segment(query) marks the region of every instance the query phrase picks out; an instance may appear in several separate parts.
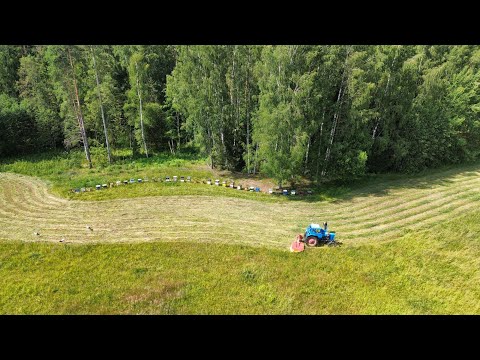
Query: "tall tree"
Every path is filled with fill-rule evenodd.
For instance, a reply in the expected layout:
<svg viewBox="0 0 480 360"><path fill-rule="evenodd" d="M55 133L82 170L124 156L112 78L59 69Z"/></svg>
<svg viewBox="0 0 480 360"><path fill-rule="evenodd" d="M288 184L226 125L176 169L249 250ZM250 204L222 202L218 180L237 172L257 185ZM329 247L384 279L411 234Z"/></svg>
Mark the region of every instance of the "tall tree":
<svg viewBox="0 0 480 360"><path fill-rule="evenodd" d="M294 181L301 175L317 181L352 178L367 172L411 172L444 164L475 160L480 158L480 46L340 45L246 46L242 45L196 46L143 45L87 46L50 46L0 46L0 113L0 152L8 154L62 147L68 149L83 145L88 164L92 166L88 148L107 145L106 157L111 158L111 147L128 147L149 156L157 151L170 151L173 155L180 149L195 148L208 157L211 166L256 173L260 171L275 177L279 182Z"/></svg>
<svg viewBox="0 0 480 360"><path fill-rule="evenodd" d="M101 114L105 137L105 143L106 141L108 160L110 164L112 162L111 157L111 153L108 138L107 126L106 123L104 111L102 98L101 94L99 78L96 63L95 52L93 46L90 47L90 48L92 55L93 63L95 74L96 83L98 92L98 97L100 105Z"/></svg>
<svg viewBox="0 0 480 360"><path fill-rule="evenodd" d="M79 125L84 147L86 158L88 162L89 168L92 168L92 164L89 147L88 140L84 124L83 116L81 106L78 88L75 72L75 69L70 47L67 47L67 53L70 65L73 82L76 104L74 100L73 105L74 109L77 115Z"/></svg>
<svg viewBox="0 0 480 360"><path fill-rule="evenodd" d="M262 52L262 57L257 69L260 92L259 99L259 108L255 118L253 138L259 145L259 154L263 162L262 166L265 172L278 180L280 187L285 180L295 180L302 172L301 170L304 164L305 153L309 138L308 115L306 111L311 108L309 104L314 100L313 87L316 69L309 63L316 58L310 53L315 49L308 46L266 46Z"/></svg>
<svg viewBox="0 0 480 360"><path fill-rule="evenodd" d="M0 67L0 92L12 97L16 97L18 95L16 89L16 82L18 79L18 69L20 65L20 58L22 51L21 46L0 45L0 64L2 64Z"/></svg>
<svg viewBox="0 0 480 360"><path fill-rule="evenodd" d="M179 46L177 50L177 64L171 75L167 77L167 87L166 91L168 103L178 113L182 113L186 120L185 129L194 136L194 141L201 151L209 156L211 166L218 165L225 168L240 170L245 166L245 151L247 160L250 160L251 144L251 115L255 108L255 97L258 92L252 70L259 55L258 47L248 46Z"/></svg>
<svg viewBox="0 0 480 360"><path fill-rule="evenodd" d="M340 81L338 93L334 107L335 107L335 111L333 116L331 129L326 151L325 154L324 167L322 171L322 176L326 176L328 162L330 158L332 148L336 132L340 114L342 110L343 101L345 96L346 88L348 65L348 61L351 51L349 47L345 47L345 60L342 71L342 75Z"/></svg>
<svg viewBox="0 0 480 360"><path fill-rule="evenodd" d="M169 145L168 141L171 128L173 125L165 108L165 89L166 77L171 71L175 63L174 60L175 54L169 46L123 46L114 50L126 65L129 77L130 88L127 92L127 100L124 106L124 111L135 136L133 143L142 143L143 152L148 153L145 149L166 150ZM140 113L140 97L142 110Z"/></svg>
<svg viewBox="0 0 480 360"><path fill-rule="evenodd" d="M23 56L20 58L19 77L17 84L20 98L25 104L35 120L38 131L38 138L37 145L39 149L47 149L58 148L62 146L64 136L63 131L63 121L60 116L60 109L55 96L54 88L54 84L48 72L48 63L45 57L46 46L36 46L32 52Z"/></svg>
<svg viewBox="0 0 480 360"><path fill-rule="evenodd" d="M135 66L136 72L135 70L136 78L136 83L137 91L139 102L139 108L140 118L141 132L144 149L147 159L148 157L148 152L146 143L145 138L144 128L143 121L143 113L142 102L141 91L140 82L139 78L140 78L138 67L138 62L135 62Z"/></svg>

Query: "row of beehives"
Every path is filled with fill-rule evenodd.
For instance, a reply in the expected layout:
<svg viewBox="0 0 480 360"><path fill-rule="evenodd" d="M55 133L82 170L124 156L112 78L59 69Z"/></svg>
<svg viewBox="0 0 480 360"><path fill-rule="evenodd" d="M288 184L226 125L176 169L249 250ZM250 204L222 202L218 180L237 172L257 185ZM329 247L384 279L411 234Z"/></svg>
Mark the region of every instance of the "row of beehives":
<svg viewBox="0 0 480 360"><path fill-rule="evenodd" d="M174 176L171 178L167 175L164 180L161 178L152 178L151 181L148 177L135 179L134 177L129 180L125 180L121 181L119 180L114 183L113 182L102 184L95 185L95 189L98 190L136 183L140 183L152 181L153 182L192 182L191 176L183 177ZM220 185L220 180L216 179L217 180L213 181L209 178L206 182L207 185L213 185L227 187L234 189L240 190L244 190L254 192L261 192L261 189L258 187L250 186L244 187L240 184L236 184L232 180L228 185L225 179ZM297 195L303 195L303 192L298 192L294 189L288 190L289 189L275 190L270 188L268 191L269 194ZM83 187L70 190L75 193L86 192L92 191L92 188L88 187ZM307 190L307 194L312 194L311 190Z"/></svg>
<svg viewBox="0 0 480 360"><path fill-rule="evenodd" d="M98 190L109 188L116 186L120 186L125 185L136 183L153 182L163 182L161 181L170 182L192 182L191 176L186 177L182 176L178 180L178 176L173 176L173 181L168 175L164 180L161 178L152 178L151 181L148 177L135 179L134 177L129 180L125 180L121 181L119 180L114 183L113 182L102 184L95 185L95 189ZM92 187L83 187L79 188L71 189L71 191L75 193L86 192L92 191Z"/></svg>
<svg viewBox="0 0 480 360"><path fill-rule="evenodd" d="M207 185L214 185L218 186L229 187L233 189L242 190L244 190L256 192L260 192L262 190L258 187L251 186L249 187L245 187L245 188L241 185L235 185L234 181L231 181L227 186L227 181L223 180L221 185L220 180L216 179L213 183L211 179L208 179L206 182Z"/></svg>
<svg viewBox="0 0 480 360"><path fill-rule="evenodd" d="M250 186L243 188L243 186L241 185L236 185L233 180L228 184L227 185L227 181L223 180L221 185L225 187L229 186L228 187L239 190L245 190L255 192L261 192L261 189L258 187ZM269 194L273 194L294 195L302 195L305 193L301 192L298 192L294 189L289 190L287 189L283 189L275 190L271 188L267 190ZM206 183L209 185L213 185L220 186L220 180L216 179L213 183L211 179L208 179ZM307 189L306 194L311 195L312 191Z"/></svg>

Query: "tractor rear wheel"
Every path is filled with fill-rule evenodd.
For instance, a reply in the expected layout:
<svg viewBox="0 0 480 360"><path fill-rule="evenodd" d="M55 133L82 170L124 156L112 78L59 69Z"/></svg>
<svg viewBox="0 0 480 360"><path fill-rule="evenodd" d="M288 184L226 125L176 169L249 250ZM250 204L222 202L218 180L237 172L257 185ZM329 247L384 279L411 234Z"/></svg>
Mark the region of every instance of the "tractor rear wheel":
<svg viewBox="0 0 480 360"><path fill-rule="evenodd" d="M318 245L318 241L317 237L313 236L309 236L306 240L306 242L307 246L312 247L314 247Z"/></svg>

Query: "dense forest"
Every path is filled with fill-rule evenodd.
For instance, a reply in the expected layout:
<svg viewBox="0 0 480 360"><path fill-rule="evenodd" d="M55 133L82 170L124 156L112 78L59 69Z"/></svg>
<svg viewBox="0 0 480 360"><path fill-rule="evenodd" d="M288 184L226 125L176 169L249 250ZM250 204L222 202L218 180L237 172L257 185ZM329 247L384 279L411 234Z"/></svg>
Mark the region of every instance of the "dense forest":
<svg viewBox="0 0 480 360"><path fill-rule="evenodd" d="M0 157L57 149L81 148L91 167L90 147L106 147L110 162L112 149L131 148L136 157L164 151L175 153L191 148L208 157L210 166L252 173L262 172L282 182L305 176L315 181L359 176L367 172L413 172L429 167L475 160L480 156L480 46L385 46L353 45L324 46L304 45L277 46L239 45L171 45L39 46L0 46Z"/></svg>

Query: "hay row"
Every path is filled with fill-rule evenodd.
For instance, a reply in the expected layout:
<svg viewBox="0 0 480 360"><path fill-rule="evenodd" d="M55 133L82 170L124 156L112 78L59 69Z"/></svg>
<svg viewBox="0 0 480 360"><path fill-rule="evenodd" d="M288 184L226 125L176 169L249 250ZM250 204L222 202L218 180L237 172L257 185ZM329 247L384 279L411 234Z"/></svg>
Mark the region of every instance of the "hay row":
<svg viewBox="0 0 480 360"><path fill-rule="evenodd" d="M310 203L304 202L268 203L242 199L204 196L168 196L98 201L70 201L52 196L43 182L29 177L0 173L0 238L30 241L58 241L63 237L69 242L87 243L96 242L177 241L207 241L283 247L288 246L295 234L302 231L309 222L328 221L332 230L336 230L339 241L352 245L389 240L407 230L418 230L438 224L448 218L479 207L480 176L456 174L429 188L400 188L392 190L381 196L364 195L334 203ZM91 226L93 231L86 230L85 225Z"/></svg>

